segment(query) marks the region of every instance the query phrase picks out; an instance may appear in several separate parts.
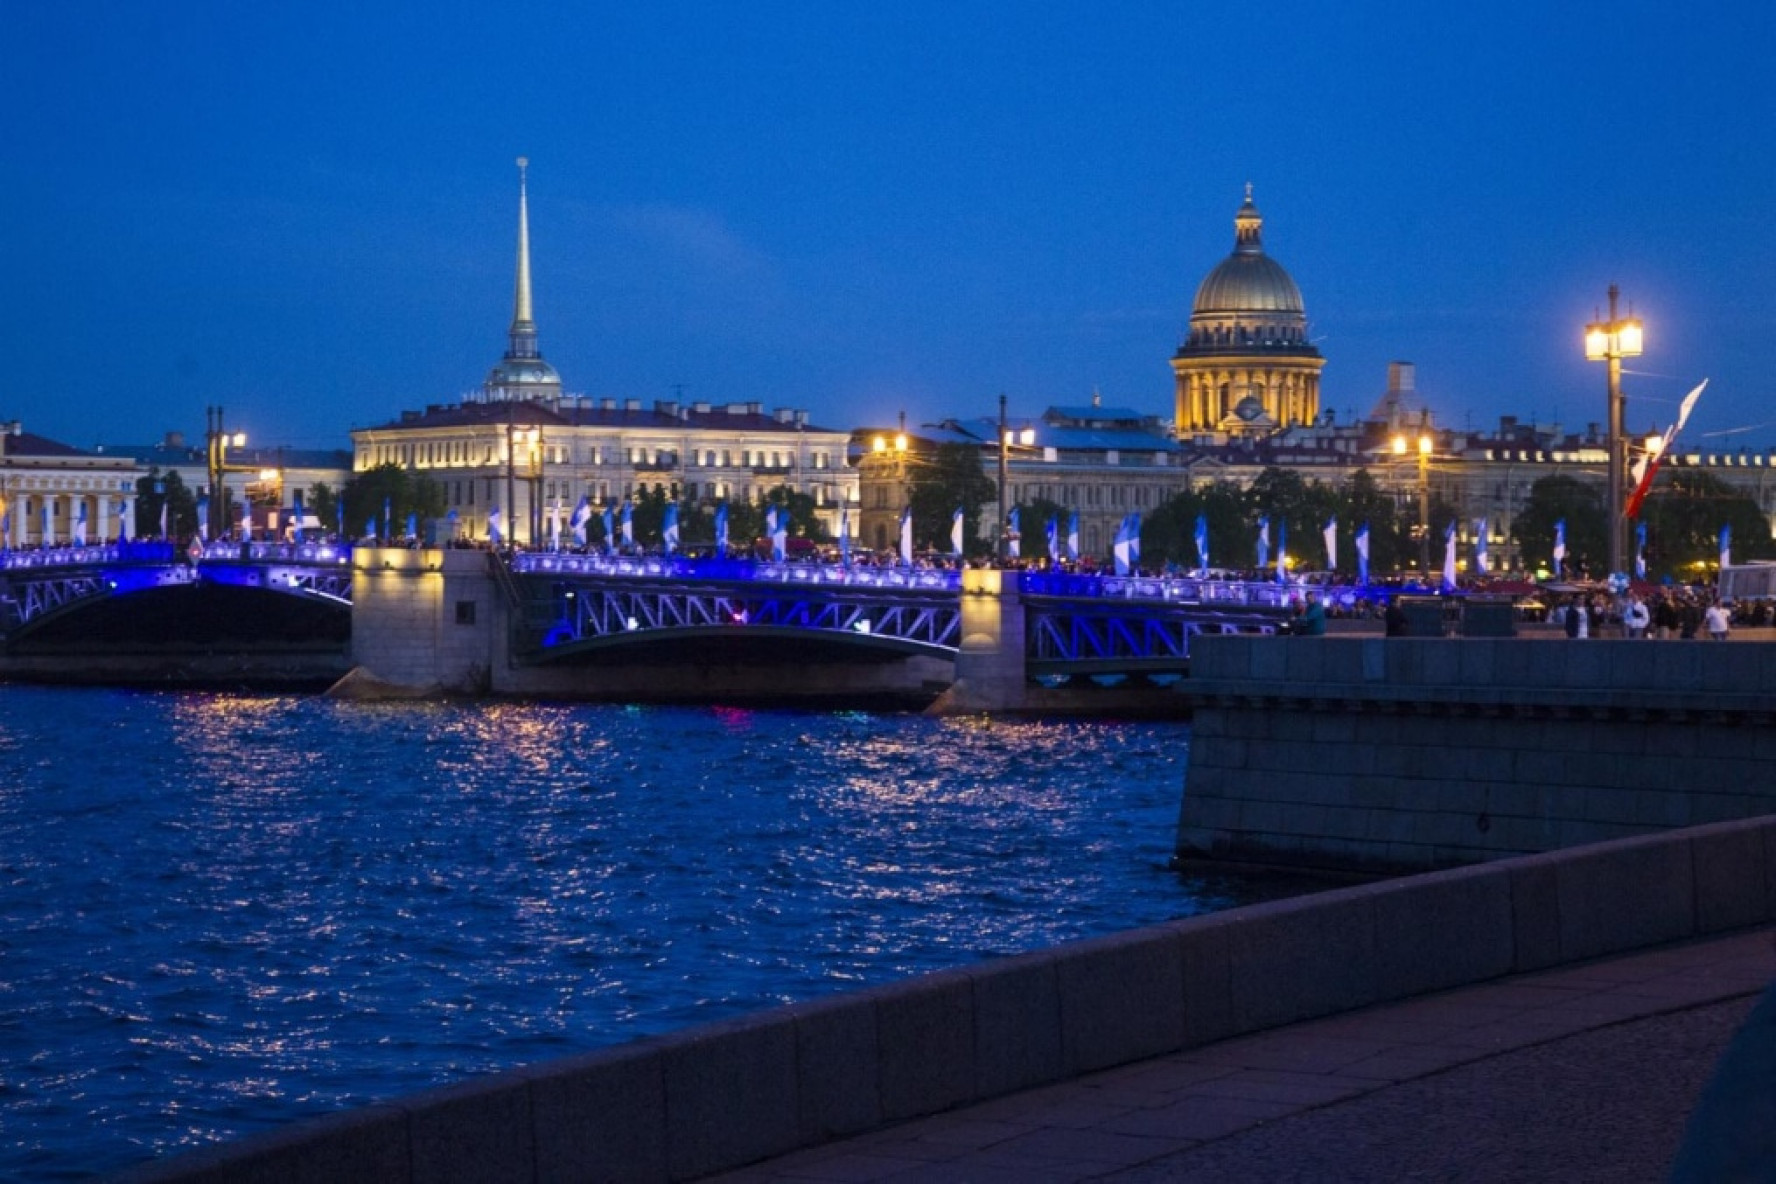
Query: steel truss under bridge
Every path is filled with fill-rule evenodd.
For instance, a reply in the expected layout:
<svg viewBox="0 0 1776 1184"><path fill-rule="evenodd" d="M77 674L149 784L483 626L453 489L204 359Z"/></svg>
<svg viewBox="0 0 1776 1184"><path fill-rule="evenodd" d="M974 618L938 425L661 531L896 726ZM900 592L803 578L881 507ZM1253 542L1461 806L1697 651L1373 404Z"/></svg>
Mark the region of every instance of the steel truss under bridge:
<svg viewBox="0 0 1776 1184"><path fill-rule="evenodd" d="M1274 634L1287 617L1282 610L1216 608L1199 604L1185 605L1130 601L1081 600L1029 597L1025 601L1026 669L1032 677L1075 674L1182 673L1188 670L1190 639L1198 634L1247 633Z"/></svg>
<svg viewBox="0 0 1776 1184"><path fill-rule="evenodd" d="M954 591L738 582L657 583L627 579L584 579L543 581L535 575L522 578L531 589L543 582L551 591L546 601L532 594L524 617L538 653L573 645L617 644L674 632L724 633L741 630L792 630L884 648L955 655L960 639L960 603Z"/></svg>

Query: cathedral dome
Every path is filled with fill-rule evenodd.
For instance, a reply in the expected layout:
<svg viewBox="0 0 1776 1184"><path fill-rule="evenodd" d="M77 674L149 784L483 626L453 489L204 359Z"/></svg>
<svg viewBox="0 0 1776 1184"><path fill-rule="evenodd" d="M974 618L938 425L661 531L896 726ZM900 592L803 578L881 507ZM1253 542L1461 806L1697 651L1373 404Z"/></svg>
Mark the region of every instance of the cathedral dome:
<svg viewBox="0 0 1776 1184"><path fill-rule="evenodd" d="M1264 253L1261 242L1261 217L1254 204L1248 187L1245 201L1236 215L1236 244L1234 252L1211 271L1199 286L1193 306L1193 316L1235 313L1280 313L1303 314L1304 307L1299 288L1283 267Z"/></svg>

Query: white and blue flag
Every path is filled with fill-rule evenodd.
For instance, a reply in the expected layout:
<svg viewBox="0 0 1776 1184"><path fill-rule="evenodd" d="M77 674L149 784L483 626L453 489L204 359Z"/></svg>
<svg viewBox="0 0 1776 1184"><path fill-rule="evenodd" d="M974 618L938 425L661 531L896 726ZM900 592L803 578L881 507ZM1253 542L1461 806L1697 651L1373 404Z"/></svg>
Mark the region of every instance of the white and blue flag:
<svg viewBox="0 0 1776 1184"><path fill-rule="evenodd" d="M1564 518L1555 523L1555 535L1552 556L1554 562L1556 575L1560 574L1567 553L1565 529L1566 525Z"/></svg>
<svg viewBox="0 0 1776 1184"><path fill-rule="evenodd" d="M614 515L614 508L607 504L602 510L602 523L604 535L605 551L607 555L614 553L616 545L616 539Z"/></svg>
<svg viewBox="0 0 1776 1184"><path fill-rule="evenodd" d="M1285 583L1287 579L1286 532L1286 521L1279 520L1278 524L1276 569L1275 578L1277 583Z"/></svg>
<svg viewBox="0 0 1776 1184"><path fill-rule="evenodd" d="M1645 556L1645 551L1647 539L1647 524L1643 521L1636 524L1636 552L1634 561L1635 577L1640 580L1645 581L1647 577L1647 568Z"/></svg>
<svg viewBox="0 0 1776 1184"><path fill-rule="evenodd" d="M87 542L88 516L88 510L86 502L82 500L79 505L73 530L75 535L73 541L75 546L85 546Z"/></svg>
<svg viewBox="0 0 1776 1184"><path fill-rule="evenodd" d="M1719 568L1723 571L1731 565L1731 526L1728 524L1721 527L1719 533Z"/></svg>
<svg viewBox="0 0 1776 1184"><path fill-rule="evenodd" d="M1370 528L1368 522L1364 522L1355 535L1355 548L1358 566L1358 584L1363 587L1367 587L1370 552Z"/></svg>
<svg viewBox="0 0 1776 1184"><path fill-rule="evenodd" d="M1489 574L1490 566L1488 551L1488 520L1483 517L1476 522L1475 563L1476 574L1483 576Z"/></svg>
<svg viewBox="0 0 1776 1184"><path fill-rule="evenodd" d="M1199 513L1195 523L1194 540L1198 561L1198 570L1206 572L1210 565L1209 536L1206 515Z"/></svg>
<svg viewBox="0 0 1776 1184"><path fill-rule="evenodd" d="M666 553L670 555L677 552L680 540L679 509L677 502L668 502L665 508L663 520L663 540Z"/></svg>
<svg viewBox="0 0 1776 1184"><path fill-rule="evenodd" d="M913 536L912 515L910 505L903 507L899 522L899 559L901 564L911 567L913 555Z"/></svg>
<svg viewBox="0 0 1776 1184"><path fill-rule="evenodd" d="M1007 544L1009 557L1015 559L1020 558L1021 554L1020 525L1020 509L1017 505L1010 508L1007 520Z"/></svg>
<svg viewBox="0 0 1776 1184"><path fill-rule="evenodd" d="M1336 516L1332 516L1327 522L1323 530L1323 536L1326 553L1326 571L1337 571L1337 521Z"/></svg>
<svg viewBox="0 0 1776 1184"><path fill-rule="evenodd" d="M727 558L729 542L728 507L727 502L723 501L718 503L715 513L714 525L715 529L715 546L717 558Z"/></svg>
<svg viewBox="0 0 1776 1184"><path fill-rule="evenodd" d="M208 543L208 536L209 500L207 494L199 497L196 506L197 527L200 541ZM46 505L44 512L45 534L45 543L49 543L49 511Z"/></svg>
<svg viewBox="0 0 1776 1184"><path fill-rule="evenodd" d="M1269 517L1261 516L1258 521L1257 552L1257 568L1261 571L1268 565L1270 548Z"/></svg>
<svg viewBox="0 0 1776 1184"><path fill-rule="evenodd" d="M1446 529L1444 559L1442 577L1442 586L1445 591L1454 590L1457 586L1457 531L1455 522L1452 520Z"/></svg>
<svg viewBox="0 0 1776 1184"><path fill-rule="evenodd" d="M575 545L582 548L586 546L588 539L587 527L592 513L589 500L586 495L582 495L570 519L570 527Z"/></svg>
<svg viewBox="0 0 1776 1184"><path fill-rule="evenodd" d="M1061 545L1059 535L1059 523L1057 517L1052 516L1047 520L1046 531L1046 540L1049 559L1051 564L1059 564L1061 557Z"/></svg>
<svg viewBox="0 0 1776 1184"><path fill-rule="evenodd" d="M623 504L620 524L622 544L627 549L633 549L634 543L633 508L632 503L625 501Z"/></svg>
<svg viewBox="0 0 1776 1184"><path fill-rule="evenodd" d="M1119 522L1113 541L1113 573L1118 576L1126 576L1130 574L1130 560L1129 520L1126 516Z"/></svg>
<svg viewBox="0 0 1776 1184"><path fill-rule="evenodd" d="M503 540L503 522L500 508L496 504L489 509L487 518L488 542L493 545L499 545Z"/></svg>
<svg viewBox="0 0 1776 1184"><path fill-rule="evenodd" d="M960 559L963 551L963 540L965 515L963 507L958 507L953 511L950 535L951 554L955 558Z"/></svg>
<svg viewBox="0 0 1776 1184"><path fill-rule="evenodd" d="M773 506L768 509L767 515L773 560L779 563L785 562L787 558L787 538L790 516L787 508L780 508Z"/></svg>
<svg viewBox="0 0 1776 1184"><path fill-rule="evenodd" d="M848 507L842 506L840 515L839 530L839 539L840 561L842 566L850 566L850 533Z"/></svg>
<svg viewBox="0 0 1776 1184"><path fill-rule="evenodd" d="M1077 564L1080 554L1080 537L1078 512L1075 510L1070 513L1069 518L1066 543L1068 560Z"/></svg>

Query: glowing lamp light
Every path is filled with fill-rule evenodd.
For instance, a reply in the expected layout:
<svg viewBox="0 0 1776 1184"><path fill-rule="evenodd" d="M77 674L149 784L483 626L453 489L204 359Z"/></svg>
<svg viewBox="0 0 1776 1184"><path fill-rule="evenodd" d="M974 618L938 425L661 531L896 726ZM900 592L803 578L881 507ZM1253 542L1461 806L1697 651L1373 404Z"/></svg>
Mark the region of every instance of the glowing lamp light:
<svg viewBox="0 0 1776 1184"><path fill-rule="evenodd" d="M860 634L867 635L871 633L871 622L867 619L860 619L853 626L854 630Z"/></svg>
<svg viewBox="0 0 1776 1184"><path fill-rule="evenodd" d="M637 619L629 616L626 620L626 631L637 631L639 627Z"/></svg>

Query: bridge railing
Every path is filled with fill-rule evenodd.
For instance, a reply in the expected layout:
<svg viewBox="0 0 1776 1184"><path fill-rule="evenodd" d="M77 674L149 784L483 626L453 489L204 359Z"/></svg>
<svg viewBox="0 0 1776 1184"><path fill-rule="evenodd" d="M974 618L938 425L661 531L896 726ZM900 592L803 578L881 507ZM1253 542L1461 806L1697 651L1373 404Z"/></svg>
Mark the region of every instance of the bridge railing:
<svg viewBox="0 0 1776 1184"><path fill-rule="evenodd" d="M81 546L60 546L27 550L0 550L0 571L29 571L47 568L65 568L122 562L165 563L174 561L178 553L176 545L170 542L152 541L148 542L127 541Z"/></svg>
<svg viewBox="0 0 1776 1184"><path fill-rule="evenodd" d="M232 542L210 543L203 551L201 562L229 562L254 563L280 562L319 566L328 564L349 565L353 553L351 544L336 542L296 543L263 541Z"/></svg>
<svg viewBox="0 0 1776 1184"><path fill-rule="evenodd" d="M1026 571L1021 574L1020 587L1025 595L1071 598L1092 598L1153 601L1238 607L1284 608L1302 593L1302 588L1262 581L1231 581L1172 576L1120 576L1097 574L1039 571Z"/></svg>
<svg viewBox="0 0 1776 1184"><path fill-rule="evenodd" d="M681 556L604 556L546 552L520 552L510 558L511 570L521 574L549 574L766 583L951 591L960 592L961 574L959 570L806 563L778 563L739 559L694 558Z"/></svg>

